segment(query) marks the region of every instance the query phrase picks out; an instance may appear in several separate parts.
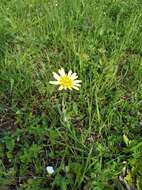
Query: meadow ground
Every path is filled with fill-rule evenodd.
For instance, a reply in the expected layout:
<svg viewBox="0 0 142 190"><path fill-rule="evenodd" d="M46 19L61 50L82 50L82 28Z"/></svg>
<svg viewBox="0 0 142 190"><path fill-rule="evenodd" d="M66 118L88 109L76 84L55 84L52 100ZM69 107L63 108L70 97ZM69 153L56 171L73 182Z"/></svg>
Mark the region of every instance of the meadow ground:
<svg viewBox="0 0 142 190"><path fill-rule="evenodd" d="M0 3L0 190L84 190L142 190L142 68L142 0L57 0L1 0ZM60 91L53 85L48 82L53 79L52 72L57 72L62 67L67 71L71 70L77 73L82 83L80 90L66 91ZM51 176L45 168L50 165L54 168L54 172ZM66 96L64 112L62 109L62 96Z"/></svg>

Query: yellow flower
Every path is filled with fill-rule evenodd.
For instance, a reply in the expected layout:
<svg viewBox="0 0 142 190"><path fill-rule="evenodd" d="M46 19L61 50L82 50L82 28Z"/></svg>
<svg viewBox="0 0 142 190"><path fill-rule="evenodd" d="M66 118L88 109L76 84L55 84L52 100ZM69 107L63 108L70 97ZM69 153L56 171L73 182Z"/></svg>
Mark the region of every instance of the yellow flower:
<svg viewBox="0 0 142 190"><path fill-rule="evenodd" d="M48 83L56 85L60 85L59 90L61 90L66 89L64 90L70 89L70 90L74 89L79 90L78 86L79 87L82 85L78 84L82 82L81 80L76 80L78 77L76 73L72 73L71 69L68 73L67 75L62 67L61 69L58 70L59 74L55 73L54 71L53 73L53 77L57 80L55 81L51 81Z"/></svg>

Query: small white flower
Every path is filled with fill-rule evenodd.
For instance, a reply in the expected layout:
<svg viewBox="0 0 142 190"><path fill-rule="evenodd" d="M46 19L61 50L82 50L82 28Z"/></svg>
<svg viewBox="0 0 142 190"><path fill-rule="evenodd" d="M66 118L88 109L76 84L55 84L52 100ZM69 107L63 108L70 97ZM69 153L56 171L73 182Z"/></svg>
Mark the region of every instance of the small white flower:
<svg viewBox="0 0 142 190"><path fill-rule="evenodd" d="M54 170L52 166L47 166L46 169L48 173L49 174L53 174L54 172Z"/></svg>

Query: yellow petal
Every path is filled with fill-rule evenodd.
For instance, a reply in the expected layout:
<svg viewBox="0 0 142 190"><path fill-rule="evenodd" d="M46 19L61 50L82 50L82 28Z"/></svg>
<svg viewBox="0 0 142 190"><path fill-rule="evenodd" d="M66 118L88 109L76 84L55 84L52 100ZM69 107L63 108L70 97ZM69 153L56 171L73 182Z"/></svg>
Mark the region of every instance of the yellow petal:
<svg viewBox="0 0 142 190"><path fill-rule="evenodd" d="M75 86L71 87L77 90L79 90L79 88Z"/></svg>
<svg viewBox="0 0 142 190"><path fill-rule="evenodd" d="M74 86L81 86L81 84L74 84Z"/></svg>
<svg viewBox="0 0 142 190"><path fill-rule="evenodd" d="M69 78L72 74L72 71L70 70L68 73Z"/></svg>
<svg viewBox="0 0 142 190"><path fill-rule="evenodd" d="M59 82L57 81L49 81L50 84L59 85Z"/></svg>
<svg viewBox="0 0 142 190"><path fill-rule="evenodd" d="M82 83L82 81L80 80L74 80L75 85L77 83Z"/></svg>
<svg viewBox="0 0 142 190"><path fill-rule="evenodd" d="M63 68L59 69L58 71L61 76L65 76L65 72Z"/></svg>
<svg viewBox="0 0 142 190"><path fill-rule="evenodd" d="M78 78L77 74L75 73L74 73L70 76L72 80L74 80Z"/></svg>
<svg viewBox="0 0 142 190"><path fill-rule="evenodd" d="M57 73L53 72L53 76L57 81L60 77Z"/></svg>
<svg viewBox="0 0 142 190"><path fill-rule="evenodd" d="M62 90L63 88L62 84L59 88L59 90Z"/></svg>

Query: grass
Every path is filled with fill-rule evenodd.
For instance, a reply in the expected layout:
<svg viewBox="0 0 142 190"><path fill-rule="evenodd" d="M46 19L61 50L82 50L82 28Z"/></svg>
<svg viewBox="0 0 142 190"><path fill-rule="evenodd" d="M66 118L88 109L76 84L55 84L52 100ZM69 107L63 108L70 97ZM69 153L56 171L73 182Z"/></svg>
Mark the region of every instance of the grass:
<svg viewBox="0 0 142 190"><path fill-rule="evenodd" d="M123 190L142 189L142 165L141 161L142 153L142 32L142 4L141 0L58 0L59 1L51 0L46 1L42 0L1 0L0 5L0 127L0 189L15 190L54 190L58 189L65 190ZM49 82L52 78L52 71L56 72L62 66L67 72L70 68L79 75L79 79L83 81L79 91L66 92L66 106L64 114L61 110L61 103L65 92L59 92L56 87L49 84ZM54 175L49 175L46 170L47 165L53 166L55 171ZM67 121L63 120L66 116Z"/></svg>

